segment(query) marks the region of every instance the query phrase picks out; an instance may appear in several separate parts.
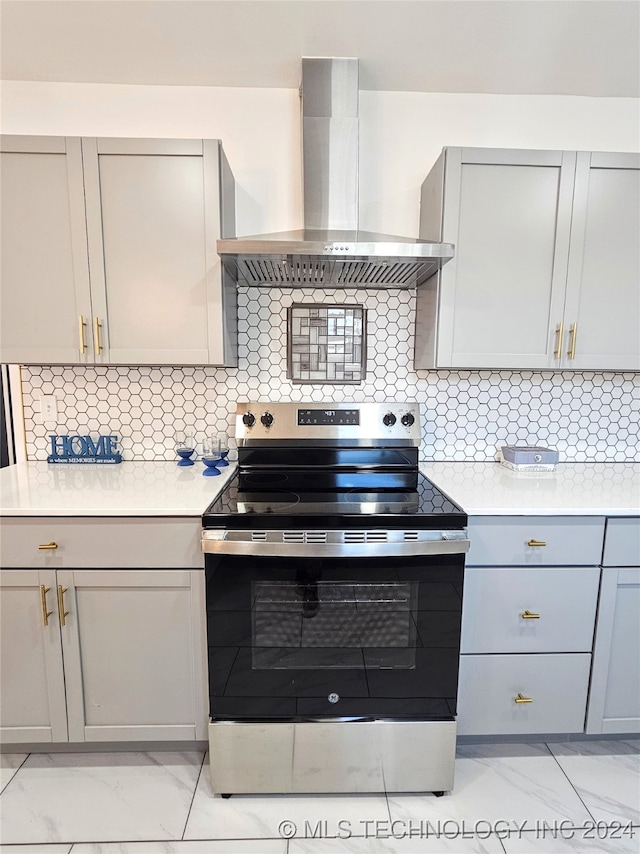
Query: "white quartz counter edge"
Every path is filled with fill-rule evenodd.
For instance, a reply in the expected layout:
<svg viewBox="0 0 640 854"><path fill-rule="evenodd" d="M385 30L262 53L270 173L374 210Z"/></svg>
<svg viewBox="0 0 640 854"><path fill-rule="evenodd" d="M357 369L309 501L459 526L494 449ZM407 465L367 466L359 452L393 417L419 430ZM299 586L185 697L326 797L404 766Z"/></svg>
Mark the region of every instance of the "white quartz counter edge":
<svg viewBox="0 0 640 854"><path fill-rule="evenodd" d="M528 473L514 472L497 463L456 462L452 463L422 462L419 469L469 515L561 515L640 516L640 463L560 463L554 472Z"/></svg>
<svg viewBox="0 0 640 854"><path fill-rule="evenodd" d="M32 462L20 463L0 470L0 515L8 517L74 517L78 516L125 517L200 517L237 470L233 463L224 469L220 476L203 477L203 464L196 461L194 466L181 468L175 462L126 462L116 465L50 465L45 462Z"/></svg>

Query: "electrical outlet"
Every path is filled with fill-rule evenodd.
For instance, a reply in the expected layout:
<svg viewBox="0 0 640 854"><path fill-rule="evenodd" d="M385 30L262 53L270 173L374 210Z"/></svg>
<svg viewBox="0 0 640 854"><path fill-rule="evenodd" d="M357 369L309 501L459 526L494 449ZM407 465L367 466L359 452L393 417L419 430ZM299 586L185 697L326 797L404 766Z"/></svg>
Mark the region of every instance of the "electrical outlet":
<svg viewBox="0 0 640 854"><path fill-rule="evenodd" d="M57 422L58 413L57 408L57 398L53 395L40 395L40 410L43 423L44 422Z"/></svg>

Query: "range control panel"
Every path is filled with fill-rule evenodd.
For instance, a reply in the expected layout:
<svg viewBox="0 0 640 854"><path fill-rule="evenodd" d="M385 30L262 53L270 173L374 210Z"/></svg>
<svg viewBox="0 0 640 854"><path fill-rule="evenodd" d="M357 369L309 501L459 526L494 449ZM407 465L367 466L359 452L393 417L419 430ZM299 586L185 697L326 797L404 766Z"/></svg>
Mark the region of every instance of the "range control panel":
<svg viewBox="0 0 640 854"><path fill-rule="evenodd" d="M299 426L306 425L354 425L356 426L360 424L360 413L358 409L312 409L297 409L297 423Z"/></svg>
<svg viewBox="0 0 640 854"><path fill-rule="evenodd" d="M396 443L419 446L420 440L420 404L391 402L381 403L289 403L243 402L237 404L236 427L236 438L239 444L256 441L285 440L303 441L312 440L357 440L358 444L374 441L392 440Z"/></svg>

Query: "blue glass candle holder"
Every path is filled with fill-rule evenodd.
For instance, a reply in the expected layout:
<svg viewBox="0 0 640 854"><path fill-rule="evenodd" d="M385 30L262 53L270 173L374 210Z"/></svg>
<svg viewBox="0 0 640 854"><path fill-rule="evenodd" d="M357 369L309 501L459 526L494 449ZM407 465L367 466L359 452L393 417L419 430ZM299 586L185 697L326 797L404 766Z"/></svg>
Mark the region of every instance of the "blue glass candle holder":
<svg viewBox="0 0 640 854"><path fill-rule="evenodd" d="M229 465L227 458L229 454L228 439L226 433L220 433L217 438L219 442L219 448L220 460L217 467L225 467Z"/></svg>
<svg viewBox="0 0 640 854"><path fill-rule="evenodd" d="M202 461L205 467L202 473L205 476L217 476L221 474L217 467L221 464L222 461L220 457L202 457Z"/></svg>
<svg viewBox="0 0 640 854"><path fill-rule="evenodd" d="M217 467L221 464L220 439L216 437L207 437L202 444L202 453L201 457L205 467L203 471L203 476L216 476L221 474Z"/></svg>
<svg viewBox="0 0 640 854"><path fill-rule="evenodd" d="M195 437L191 431L187 430L182 432L177 433L175 439L175 448L177 456L179 457L178 466L191 466L195 464L191 458L195 452L196 448Z"/></svg>
<svg viewBox="0 0 640 854"><path fill-rule="evenodd" d="M184 448L180 448L176 451L180 459L177 464L179 466L193 466L194 462L191 458L194 452L194 449Z"/></svg>

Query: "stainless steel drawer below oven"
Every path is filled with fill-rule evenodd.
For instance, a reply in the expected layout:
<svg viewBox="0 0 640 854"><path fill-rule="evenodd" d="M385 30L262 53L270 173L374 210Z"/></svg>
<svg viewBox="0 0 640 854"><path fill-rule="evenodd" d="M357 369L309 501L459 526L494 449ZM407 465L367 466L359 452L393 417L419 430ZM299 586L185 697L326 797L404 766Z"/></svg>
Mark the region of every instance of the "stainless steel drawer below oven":
<svg viewBox="0 0 640 854"><path fill-rule="evenodd" d="M209 724L210 767L213 792L221 794L256 793L314 793L420 791L450 791L453 787L456 734L456 724L452 721L348 721L253 723L220 721Z"/></svg>

